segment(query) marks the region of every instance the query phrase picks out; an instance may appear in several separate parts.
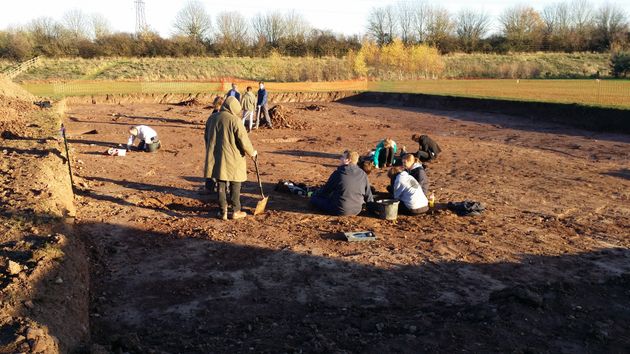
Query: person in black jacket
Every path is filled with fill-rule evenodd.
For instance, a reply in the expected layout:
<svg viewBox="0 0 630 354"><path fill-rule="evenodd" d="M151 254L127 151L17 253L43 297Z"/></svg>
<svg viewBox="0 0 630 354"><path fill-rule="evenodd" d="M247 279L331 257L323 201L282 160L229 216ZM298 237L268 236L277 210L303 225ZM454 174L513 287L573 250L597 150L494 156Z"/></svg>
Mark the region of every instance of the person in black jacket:
<svg viewBox="0 0 630 354"><path fill-rule="evenodd" d="M333 215L358 215L362 210L364 202L365 203L374 201L367 175L357 164L359 157L357 152L345 150L341 158L341 165L337 169L330 177L325 185L312 196L310 201L315 207L326 213Z"/></svg>
<svg viewBox="0 0 630 354"><path fill-rule="evenodd" d="M419 143L419 149L417 153L417 156L420 161L425 162L433 160L437 158L441 151L439 145L432 139L426 135L412 134L412 140Z"/></svg>

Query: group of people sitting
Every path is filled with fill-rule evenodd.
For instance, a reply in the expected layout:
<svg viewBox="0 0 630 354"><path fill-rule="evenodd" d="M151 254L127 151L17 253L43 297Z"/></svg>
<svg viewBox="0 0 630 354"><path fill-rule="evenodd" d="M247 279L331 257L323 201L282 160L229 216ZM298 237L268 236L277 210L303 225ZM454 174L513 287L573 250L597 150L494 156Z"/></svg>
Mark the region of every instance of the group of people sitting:
<svg viewBox="0 0 630 354"><path fill-rule="evenodd" d="M311 196L312 205L324 212L333 215L358 215L365 205L368 210L372 211L377 208L369 181L368 176L374 169L390 168L387 174L390 180L390 184L387 189L393 198L399 200L399 212L408 215L416 215L427 212L429 208L429 183L423 162L428 162L436 159L442 150L435 141L426 135L413 134L412 139L419 144L419 149L415 154L407 153L403 147L398 158L396 159L397 145L391 138L384 138L368 156L361 158L357 152L345 150L341 157L341 164L333 173L324 186Z"/></svg>

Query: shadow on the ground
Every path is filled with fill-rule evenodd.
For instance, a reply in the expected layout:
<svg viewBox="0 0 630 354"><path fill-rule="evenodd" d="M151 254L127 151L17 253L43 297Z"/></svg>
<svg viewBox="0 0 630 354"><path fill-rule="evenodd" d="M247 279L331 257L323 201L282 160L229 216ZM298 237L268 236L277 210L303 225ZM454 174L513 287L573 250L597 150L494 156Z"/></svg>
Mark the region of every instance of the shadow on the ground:
<svg viewBox="0 0 630 354"><path fill-rule="evenodd" d="M623 134L618 134L607 132L598 132L574 127L564 124L526 117L528 113L524 112L521 116L512 115L500 113L500 109L489 106L486 110L471 110L467 111L461 107L450 111L449 106L443 106L432 108L428 108L402 105L396 102L392 102L389 104L382 104L364 101L361 97L350 97L337 102L353 107L385 107L421 113L433 114L461 121L465 121L490 125L498 129L510 129L542 133L561 134L565 135L583 137L589 139L594 139L612 141L626 143L630 143L630 136Z"/></svg>
<svg viewBox="0 0 630 354"><path fill-rule="evenodd" d="M340 158L340 154L315 151L301 150L281 150L277 151L273 151L270 153L274 154L294 156L301 157L310 157L325 158L334 159L338 160Z"/></svg>
<svg viewBox="0 0 630 354"><path fill-rule="evenodd" d="M623 168L623 169L611 171L610 171L603 174L607 175L620 178L623 179L630 180L630 169Z"/></svg>
<svg viewBox="0 0 630 354"><path fill-rule="evenodd" d="M118 225L97 223L78 226L93 251L93 299L92 339L110 351L145 352L156 350L171 352L277 352L292 351L315 352L499 352L561 352L569 348L574 352L623 352L630 344L630 331L628 298L630 250L614 248L585 253L556 256L523 255L518 262L473 263L448 261L386 268L353 262L352 258L366 253L364 246L347 254L347 259L318 256L286 249L271 249L213 240L216 231L221 234L228 230L201 230L190 238L177 238L168 233L152 232ZM322 239L341 246L343 242L338 235L322 234ZM266 237L271 235L255 234L251 238Z"/></svg>

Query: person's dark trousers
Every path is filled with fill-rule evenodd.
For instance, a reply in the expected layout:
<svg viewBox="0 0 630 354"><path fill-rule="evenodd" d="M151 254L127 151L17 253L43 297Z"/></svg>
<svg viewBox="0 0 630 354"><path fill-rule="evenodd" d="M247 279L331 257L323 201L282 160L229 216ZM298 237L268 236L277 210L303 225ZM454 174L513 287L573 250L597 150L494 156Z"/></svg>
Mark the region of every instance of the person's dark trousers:
<svg viewBox="0 0 630 354"><path fill-rule="evenodd" d="M146 143L143 139L143 141L139 141L141 142L138 144L138 150L141 151L146 151Z"/></svg>
<svg viewBox="0 0 630 354"><path fill-rule="evenodd" d="M210 178L206 178L205 181L205 189L208 191L216 191L216 183L214 179Z"/></svg>
<svg viewBox="0 0 630 354"><path fill-rule="evenodd" d="M264 115L266 122L270 128L273 128L271 119L268 111L268 107L267 104L265 104L260 106L260 110L259 115L257 118L258 122L260 121L260 115Z"/></svg>
<svg viewBox="0 0 630 354"><path fill-rule="evenodd" d="M379 168L383 168L385 165L389 165L389 166L393 165L394 159L394 152L393 148L384 148L380 151L378 159L379 163Z"/></svg>
<svg viewBox="0 0 630 354"><path fill-rule="evenodd" d="M328 214L334 215L338 215L335 207L332 203L328 198L317 195L312 195L314 196L311 196L310 202L313 206L322 211Z"/></svg>
<svg viewBox="0 0 630 354"><path fill-rule="evenodd" d="M218 189L219 205L222 211L227 210L228 208L227 193L228 185L229 183L230 195L230 201L234 212L238 212L241 211L240 195L241 187L241 182L217 181Z"/></svg>
<svg viewBox="0 0 630 354"><path fill-rule="evenodd" d="M407 208L405 204L401 201L399 204L399 206L398 210L399 214L410 215L417 215L425 213L430 209L427 207L425 207L417 209L411 209Z"/></svg>
<svg viewBox="0 0 630 354"><path fill-rule="evenodd" d="M432 160L432 156L427 152L420 150L419 150L416 155L421 162L426 162Z"/></svg>

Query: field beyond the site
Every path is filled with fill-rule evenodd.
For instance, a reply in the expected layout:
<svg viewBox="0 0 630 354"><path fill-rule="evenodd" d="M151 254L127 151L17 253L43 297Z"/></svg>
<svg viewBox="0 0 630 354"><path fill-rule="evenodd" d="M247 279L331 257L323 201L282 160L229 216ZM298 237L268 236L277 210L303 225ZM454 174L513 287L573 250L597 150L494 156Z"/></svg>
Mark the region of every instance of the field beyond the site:
<svg viewBox="0 0 630 354"><path fill-rule="evenodd" d="M285 83L268 82L267 87L270 92L292 92L361 91L417 93L512 100L578 104L596 106L630 109L630 80L489 80L435 80L379 82L370 81L307 82ZM61 97L118 94L205 93L222 93L228 90L230 81L218 82L151 82L117 81L73 81L64 83L24 83L23 87L36 96L59 98ZM241 81L241 91L248 85L256 86L255 82Z"/></svg>

